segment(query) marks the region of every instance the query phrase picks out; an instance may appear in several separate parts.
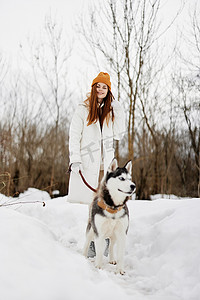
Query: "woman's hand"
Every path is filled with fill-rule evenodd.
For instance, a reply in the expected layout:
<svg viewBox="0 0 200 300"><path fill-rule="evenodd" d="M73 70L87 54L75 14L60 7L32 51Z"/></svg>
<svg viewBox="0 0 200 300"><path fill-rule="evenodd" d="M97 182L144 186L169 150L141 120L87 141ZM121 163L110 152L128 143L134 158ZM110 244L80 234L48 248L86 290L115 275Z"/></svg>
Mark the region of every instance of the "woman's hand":
<svg viewBox="0 0 200 300"><path fill-rule="evenodd" d="M72 173L73 171L75 174L79 174L79 170L83 171L82 170L82 164L79 162L75 163L74 162L71 166Z"/></svg>

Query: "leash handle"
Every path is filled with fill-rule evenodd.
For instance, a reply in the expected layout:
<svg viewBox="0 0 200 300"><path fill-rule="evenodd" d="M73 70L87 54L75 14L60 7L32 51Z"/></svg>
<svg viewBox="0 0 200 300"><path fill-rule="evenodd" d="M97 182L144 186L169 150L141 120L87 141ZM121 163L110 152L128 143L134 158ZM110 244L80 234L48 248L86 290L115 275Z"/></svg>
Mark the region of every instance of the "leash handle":
<svg viewBox="0 0 200 300"><path fill-rule="evenodd" d="M85 185L94 192L97 192L97 189L95 189L89 184L88 183L84 177L81 170L79 170L79 173Z"/></svg>

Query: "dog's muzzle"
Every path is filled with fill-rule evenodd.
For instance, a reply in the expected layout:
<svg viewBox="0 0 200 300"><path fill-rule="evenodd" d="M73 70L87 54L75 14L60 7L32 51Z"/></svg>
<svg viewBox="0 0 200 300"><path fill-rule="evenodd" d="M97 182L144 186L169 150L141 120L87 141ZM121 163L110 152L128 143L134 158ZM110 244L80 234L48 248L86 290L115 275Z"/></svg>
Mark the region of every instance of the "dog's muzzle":
<svg viewBox="0 0 200 300"><path fill-rule="evenodd" d="M134 184L133 184L130 186L131 190L132 195L134 193L136 189L136 185Z"/></svg>
<svg viewBox="0 0 200 300"><path fill-rule="evenodd" d="M119 191L126 194L131 195L135 192L136 188L136 185L135 184L131 184L130 187L130 191L128 192L123 191L120 189L117 190Z"/></svg>

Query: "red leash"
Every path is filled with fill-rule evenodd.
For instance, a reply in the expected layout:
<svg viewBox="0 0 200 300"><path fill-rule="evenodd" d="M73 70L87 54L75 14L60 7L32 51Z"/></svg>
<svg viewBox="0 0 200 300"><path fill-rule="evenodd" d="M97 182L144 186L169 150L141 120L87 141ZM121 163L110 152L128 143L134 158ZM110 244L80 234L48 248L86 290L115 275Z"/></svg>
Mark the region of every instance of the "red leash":
<svg viewBox="0 0 200 300"><path fill-rule="evenodd" d="M97 189L95 189L91 186L90 186L84 177L80 169L79 172L79 173L85 185L94 192L97 192Z"/></svg>

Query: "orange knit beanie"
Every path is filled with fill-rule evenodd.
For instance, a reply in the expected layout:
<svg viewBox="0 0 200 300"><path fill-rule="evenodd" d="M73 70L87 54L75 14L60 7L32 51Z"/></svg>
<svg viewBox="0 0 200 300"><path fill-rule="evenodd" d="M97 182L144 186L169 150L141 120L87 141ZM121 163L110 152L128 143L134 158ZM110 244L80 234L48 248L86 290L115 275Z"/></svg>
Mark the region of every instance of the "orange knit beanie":
<svg viewBox="0 0 200 300"><path fill-rule="evenodd" d="M93 86L94 84L99 82L104 83L108 86L111 91L111 86L110 77L108 73L100 72L97 77L93 80L92 85Z"/></svg>

